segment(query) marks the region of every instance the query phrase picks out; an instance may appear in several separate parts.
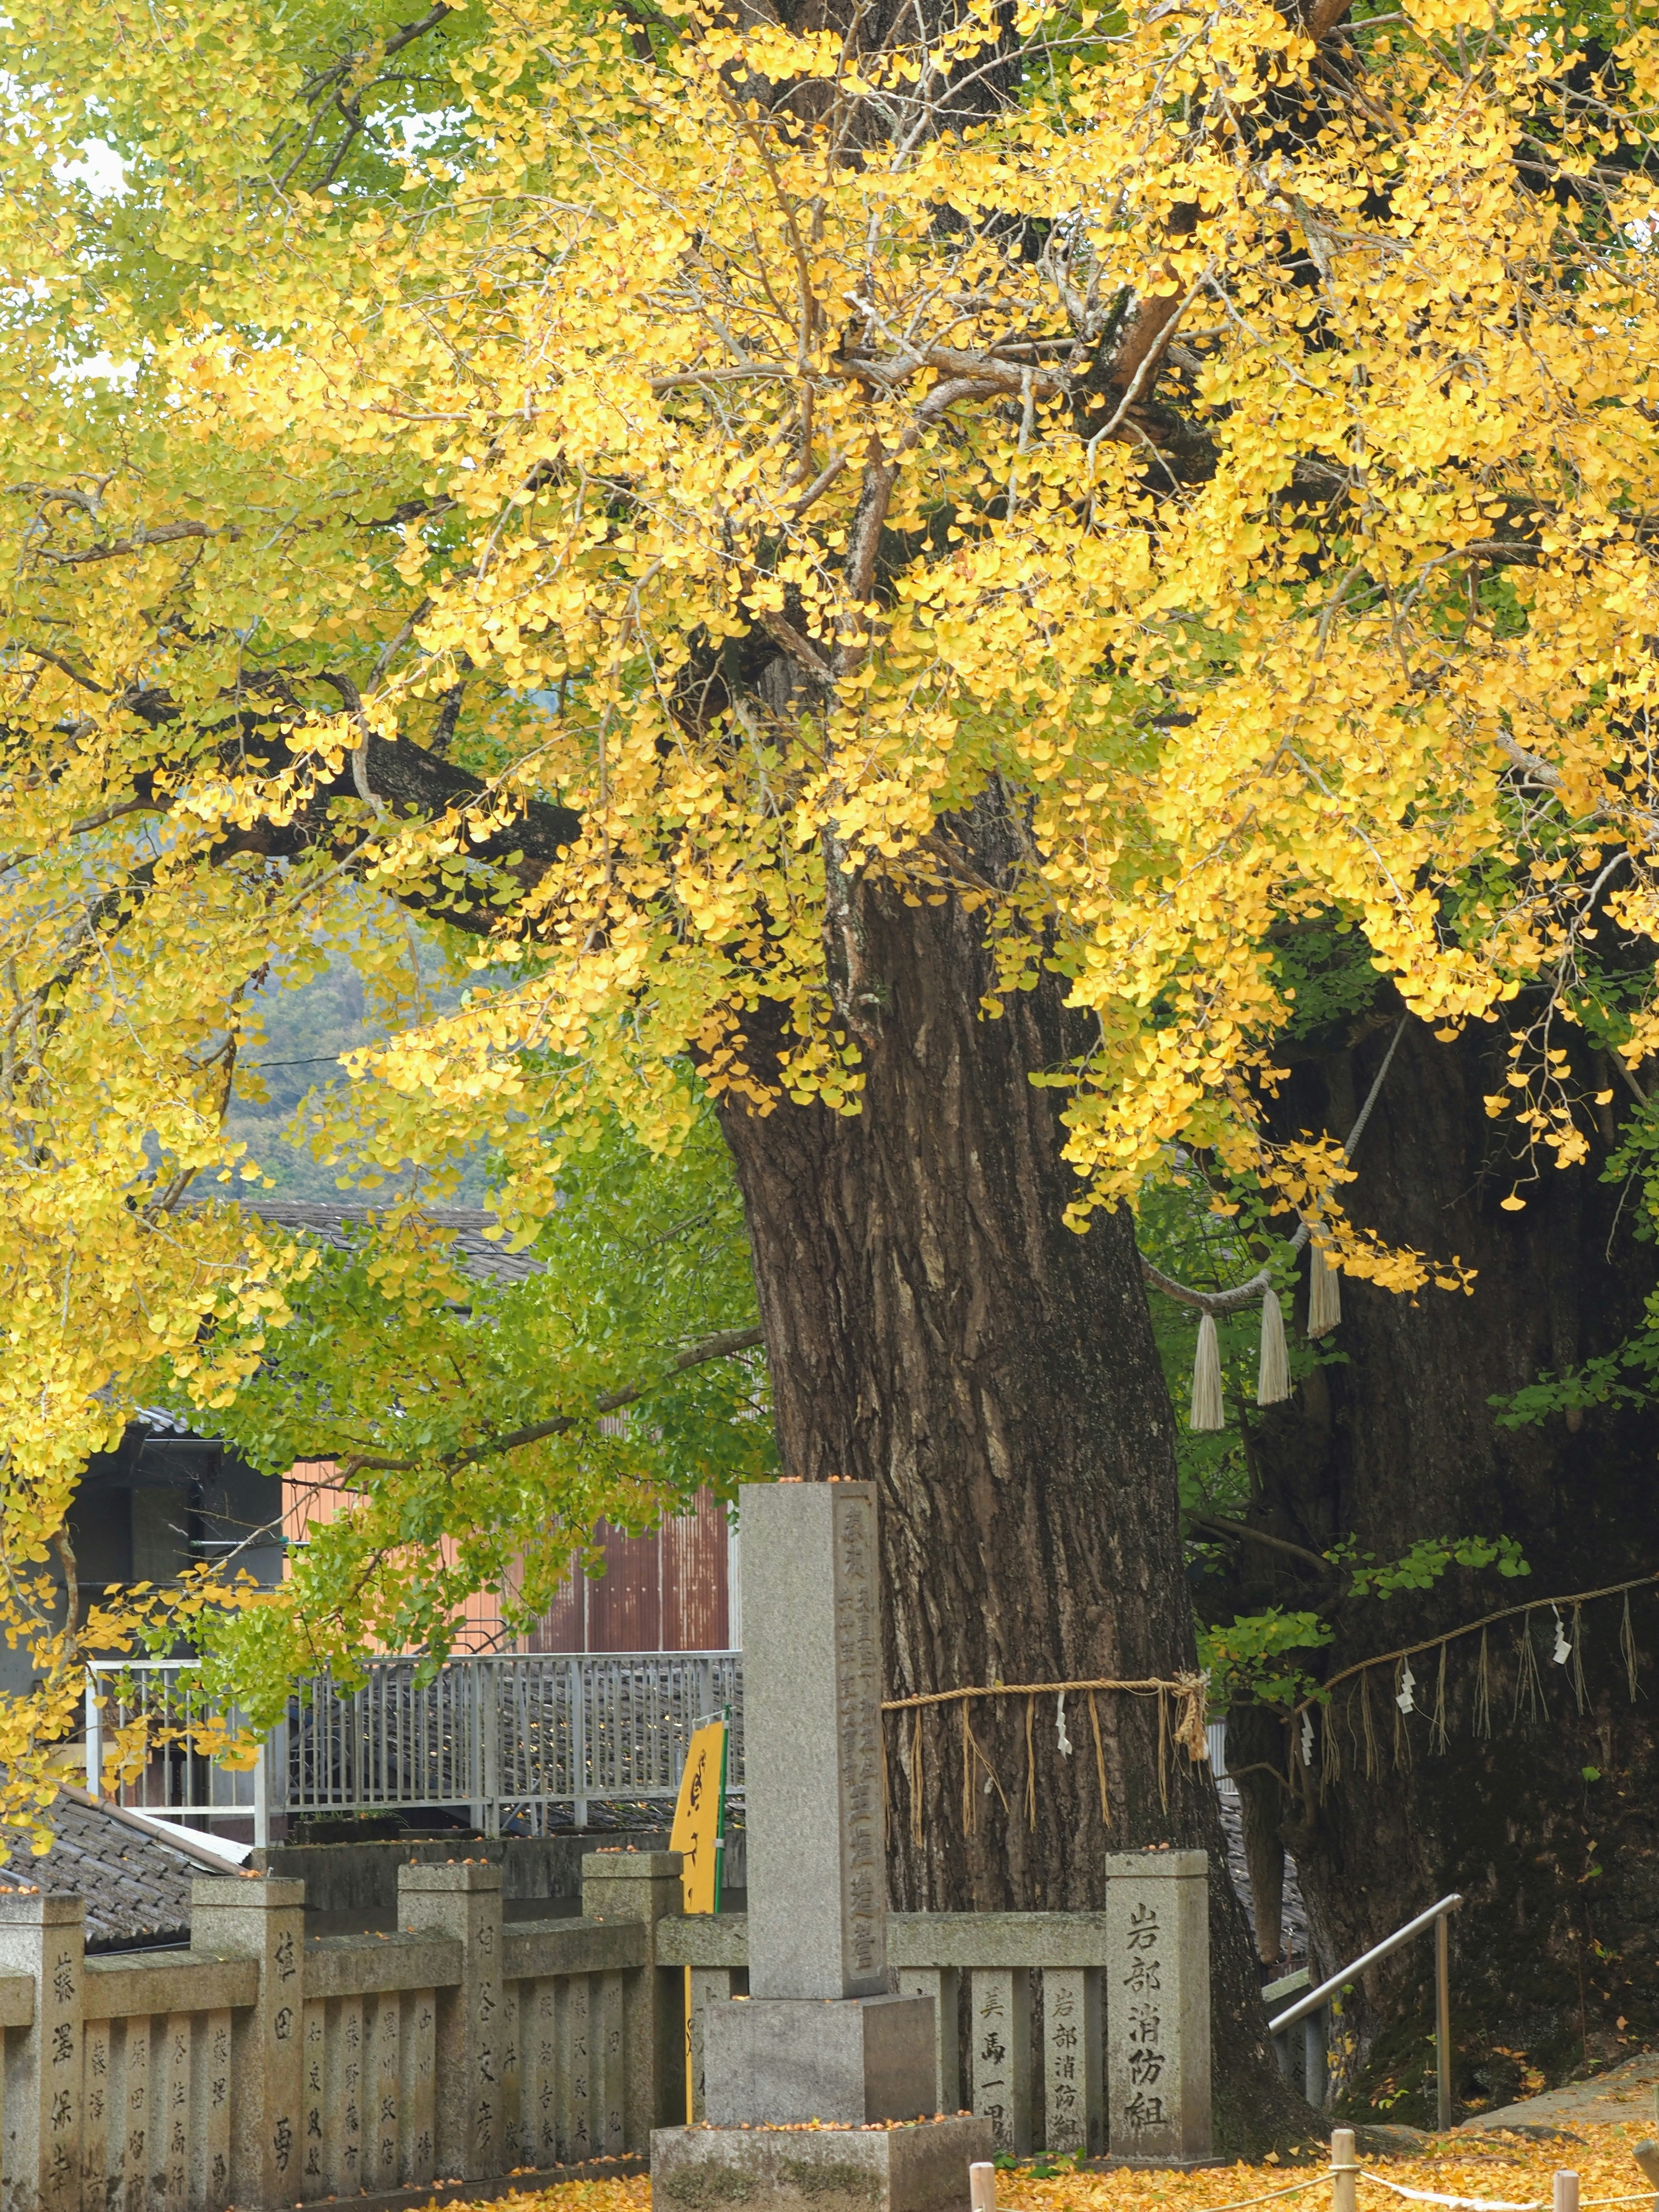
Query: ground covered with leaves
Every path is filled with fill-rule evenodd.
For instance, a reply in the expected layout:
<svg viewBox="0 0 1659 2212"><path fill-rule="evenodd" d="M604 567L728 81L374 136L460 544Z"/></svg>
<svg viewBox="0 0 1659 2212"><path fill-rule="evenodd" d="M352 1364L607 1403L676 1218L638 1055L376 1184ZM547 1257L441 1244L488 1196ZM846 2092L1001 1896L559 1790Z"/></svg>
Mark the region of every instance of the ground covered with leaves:
<svg viewBox="0 0 1659 2212"><path fill-rule="evenodd" d="M1516 2208L1550 2207L1554 2172L1569 2168L1579 2176L1581 2212L1590 2207L1656 2201L1631 2154L1632 2143L1653 2131L1652 2124L1634 2120L1613 2124L1587 2123L1535 2139L1511 2133L1425 2138L1421 2150L1375 2159L1361 2149L1360 2212L1401 2212L1430 2191L1432 2202L1474 2200L1516 2212ZM1041 2160L998 2173L997 2197L1001 2212L1115 2212L1166 2206L1173 2212L1227 2212L1273 2201L1322 2209L1329 2203L1329 2180L1307 2167L1274 2160L1191 2172L1076 2170ZM611 2180L570 2183L510 2200L518 2212L650 2212L650 2183L643 2175ZM1304 2149L1310 2159L1328 2154L1321 2140L1311 2136Z"/></svg>

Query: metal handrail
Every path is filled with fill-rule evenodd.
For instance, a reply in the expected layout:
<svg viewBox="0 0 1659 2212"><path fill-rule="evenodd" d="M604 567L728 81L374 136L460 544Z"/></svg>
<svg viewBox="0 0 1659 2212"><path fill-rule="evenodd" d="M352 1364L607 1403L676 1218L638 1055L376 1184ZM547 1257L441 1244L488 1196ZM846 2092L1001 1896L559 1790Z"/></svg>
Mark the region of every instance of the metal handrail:
<svg viewBox="0 0 1659 2212"><path fill-rule="evenodd" d="M1340 1990L1353 1982L1365 1969L1391 1954L1431 1925L1435 1928L1437 2084L1438 2125L1443 2133L1450 2126L1452 2108L1449 1960L1447 1917L1465 1900L1455 1892L1437 1902L1272 2019L1267 2028L1280 2055L1280 2064L1288 2070L1287 2047L1278 2039L1299 2021L1304 2023L1304 2087L1310 2102L1323 2106L1326 2040L1325 2023L1316 2018ZM1321 2094L1314 2096L1316 2069L1322 2081Z"/></svg>
<svg viewBox="0 0 1659 2212"><path fill-rule="evenodd" d="M1445 1914L1458 1908L1464 1900L1461 1893L1451 1893L1410 1921L1270 2021L1267 2027L1270 2033L1280 2033L1321 2008L1368 1967L1387 1957Z"/></svg>

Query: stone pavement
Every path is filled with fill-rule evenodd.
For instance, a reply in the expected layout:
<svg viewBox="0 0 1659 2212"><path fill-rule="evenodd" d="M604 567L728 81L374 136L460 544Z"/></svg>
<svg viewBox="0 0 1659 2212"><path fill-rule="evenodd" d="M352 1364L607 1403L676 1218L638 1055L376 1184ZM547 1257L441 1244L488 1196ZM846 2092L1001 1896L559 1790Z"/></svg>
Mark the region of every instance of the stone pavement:
<svg viewBox="0 0 1659 2212"><path fill-rule="evenodd" d="M1641 2053L1588 2080L1567 2084L1527 2100L1474 2116L1461 2124L1458 2132L1484 2132L1503 2128L1558 2126L1569 2129L1577 2121L1607 2124L1626 2121L1652 2127L1656 2118L1656 2092L1659 2090L1659 2052Z"/></svg>

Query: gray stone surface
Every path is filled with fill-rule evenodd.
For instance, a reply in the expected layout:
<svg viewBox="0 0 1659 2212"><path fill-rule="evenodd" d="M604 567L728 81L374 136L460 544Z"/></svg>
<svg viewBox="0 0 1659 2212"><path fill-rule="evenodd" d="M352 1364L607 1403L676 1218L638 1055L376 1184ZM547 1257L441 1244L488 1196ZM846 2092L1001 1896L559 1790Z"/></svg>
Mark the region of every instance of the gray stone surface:
<svg viewBox="0 0 1659 2212"><path fill-rule="evenodd" d="M756 1997L837 1998L886 1994L885 1880L881 1788L879 1587L875 1486L840 1481L749 1486L742 1494L743 1599L745 1659L745 1787L750 1904L749 1933L751 1989Z"/></svg>
<svg viewBox="0 0 1659 2212"><path fill-rule="evenodd" d="M289 1879L240 1876L198 1878L191 1883L191 1949L211 1957L250 1959L258 1972L255 2003L231 2013L228 2069L222 2065L216 2049L209 2064L212 2079L227 2082L230 2196L238 2204L267 2206L294 2201L299 2197L302 2155L301 2123L303 1885ZM130 2039L126 2057L142 2068L149 2063L139 2039ZM126 2158L129 2172L142 2171L143 2142ZM161 2082L151 2078L152 2100L164 2094Z"/></svg>
<svg viewBox="0 0 1659 2212"><path fill-rule="evenodd" d="M615 1972L614 1985L621 2031L617 2051L602 2054L617 2093L606 2104L605 2140L590 2142L590 2154L641 2146L659 2123L678 2119L686 2112L686 2052L682 1974L654 1964L655 1934L668 1916L680 1913L683 1899L681 1854L672 1851L600 1850L583 1859L583 1921L597 1936L617 1940L624 1932L639 1945L642 1963L633 1971ZM611 1984L612 1976L605 1974L600 1987Z"/></svg>
<svg viewBox="0 0 1659 2212"><path fill-rule="evenodd" d="M704 2019L706 2118L714 2126L787 2125L815 2120L843 2125L917 2118L936 2113L935 2007L929 1996L885 1996L862 1999L823 2000L732 1999L709 2006Z"/></svg>
<svg viewBox="0 0 1659 2212"><path fill-rule="evenodd" d="M3 2169L6 2212L74 2212L78 2201L82 2124L84 1907L81 1897L25 1887L0 1890L0 1972L30 1974L37 1984L33 2022L8 2037L5 2063Z"/></svg>
<svg viewBox="0 0 1659 2212"><path fill-rule="evenodd" d="M1030 1970L1022 1967L973 1971L970 1985L973 2111L992 2126L997 2149L1024 2157L1031 2148L1030 2049Z"/></svg>
<svg viewBox="0 0 1659 2212"><path fill-rule="evenodd" d="M897 1974L899 1994L927 1997L934 2007L934 2039L935 2063L933 2111L948 2115L959 2112L962 2106L960 2086L960 2045L958 2027L960 1975L956 1966L901 1967Z"/></svg>
<svg viewBox="0 0 1659 2212"><path fill-rule="evenodd" d="M407 1933L448 1939L461 1947L462 1980L436 1992L434 2081L435 2166L438 2176L498 2172L503 2165L503 2062L507 2044L501 1979L501 1878L499 1865L465 1860L446 1865L410 1864L399 1870L399 1922Z"/></svg>
<svg viewBox="0 0 1659 2212"><path fill-rule="evenodd" d="M1111 2156L1134 2161L1179 2164L1207 2159L1212 2152L1208 1860L1203 1851L1156 1850L1108 1855L1108 1960L1105 1992L1108 2117Z"/></svg>
<svg viewBox="0 0 1659 2212"><path fill-rule="evenodd" d="M657 2212L958 2212L969 2201L968 2166L992 2156L991 2129L981 2119L951 2118L890 2128L711 2130L696 2127L657 2130L652 2137L653 2199Z"/></svg>

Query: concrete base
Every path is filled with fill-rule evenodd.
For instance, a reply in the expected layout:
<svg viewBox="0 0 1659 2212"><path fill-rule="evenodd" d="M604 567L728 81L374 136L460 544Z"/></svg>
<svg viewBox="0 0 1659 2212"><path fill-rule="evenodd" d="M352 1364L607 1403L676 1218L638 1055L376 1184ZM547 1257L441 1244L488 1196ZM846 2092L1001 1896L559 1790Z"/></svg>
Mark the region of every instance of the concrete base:
<svg viewBox="0 0 1659 2212"><path fill-rule="evenodd" d="M891 2127L719 2129L696 2127L657 2130L652 2135L652 2197L655 2212L963 2212L969 2202L969 2166L993 2157L993 2132L988 2120L954 2116Z"/></svg>
<svg viewBox="0 0 1659 2212"><path fill-rule="evenodd" d="M704 2014L704 2106L707 2121L714 2127L793 2125L815 2121L845 2126L927 2118L936 2104L934 2006L931 1996L878 1996L834 2000L738 1999L708 2004Z"/></svg>

